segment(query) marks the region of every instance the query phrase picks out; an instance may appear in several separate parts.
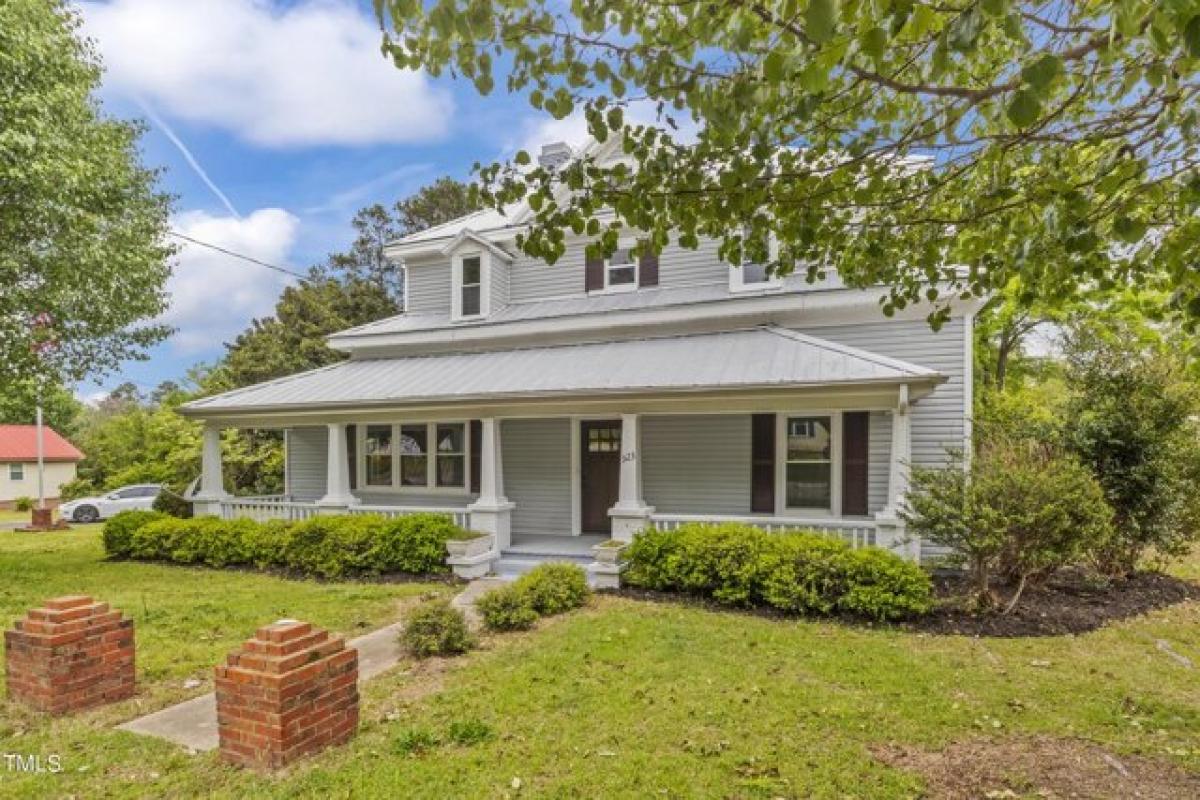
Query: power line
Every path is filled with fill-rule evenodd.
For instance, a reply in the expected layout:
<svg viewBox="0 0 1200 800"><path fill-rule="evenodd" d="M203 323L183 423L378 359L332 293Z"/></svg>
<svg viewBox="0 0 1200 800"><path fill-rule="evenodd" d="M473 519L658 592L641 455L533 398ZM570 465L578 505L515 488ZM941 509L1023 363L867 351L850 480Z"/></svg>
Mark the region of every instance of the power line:
<svg viewBox="0 0 1200 800"><path fill-rule="evenodd" d="M266 262L259 259L236 252L214 244L193 238L177 231L171 230L169 234L194 244L205 247L229 256L233 257L282 273L306 280L307 276L290 269Z"/></svg>

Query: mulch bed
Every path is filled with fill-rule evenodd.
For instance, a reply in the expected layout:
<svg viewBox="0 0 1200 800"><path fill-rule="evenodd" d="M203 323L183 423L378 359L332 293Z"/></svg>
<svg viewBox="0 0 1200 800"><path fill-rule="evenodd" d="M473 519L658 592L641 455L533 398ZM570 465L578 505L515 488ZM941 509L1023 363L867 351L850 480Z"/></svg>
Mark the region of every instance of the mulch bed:
<svg viewBox="0 0 1200 800"><path fill-rule="evenodd" d="M969 609L965 600L969 587L964 578L953 575L940 575L935 578L935 588L939 602L935 610L926 616L897 624L907 630L938 635L965 635L991 637L1035 637L1083 633L1100 628L1107 624L1187 601L1200 601L1200 585L1158 572L1143 572L1126 579L1099 584L1079 571L1065 571L1043 585L1027 588L1018 605L1010 614L980 613ZM737 608L717 603L709 598L623 586L620 590L601 590L605 594L643 601L678 604L776 619L796 618L769 607ZM852 625L876 627L880 624L848 616L833 618Z"/></svg>
<svg viewBox="0 0 1200 800"><path fill-rule="evenodd" d="M975 739L953 743L936 753L909 746L889 745L872 748L873 755L884 764L916 773L925 781L927 797L939 800L969 800L1026 797L1099 800L1137 798L1148 800L1175 800L1200 797L1200 777L1164 760L1139 756L1117 756L1090 742L1077 739L1040 736L1005 739Z"/></svg>
<svg viewBox="0 0 1200 800"><path fill-rule="evenodd" d="M938 634L958 634L997 637L1050 636L1089 632L1115 621L1126 619L1183 602L1200 600L1200 585L1158 572L1140 572L1128 578L1100 584L1080 572L1067 570L1042 585L1026 589L1016 608L1010 614L980 613L968 609L962 599L969 588L962 577L942 576L936 579L937 594L943 601L931 614L906 624L913 630Z"/></svg>

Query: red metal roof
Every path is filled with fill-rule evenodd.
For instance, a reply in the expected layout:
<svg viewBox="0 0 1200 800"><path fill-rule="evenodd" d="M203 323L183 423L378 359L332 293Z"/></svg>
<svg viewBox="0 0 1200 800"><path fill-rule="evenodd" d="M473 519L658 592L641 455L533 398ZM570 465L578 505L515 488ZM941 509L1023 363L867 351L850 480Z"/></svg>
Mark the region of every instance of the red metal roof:
<svg viewBox="0 0 1200 800"><path fill-rule="evenodd" d="M0 425L0 462L32 462L37 460L36 425ZM43 426L44 457L45 461L78 461L85 457L83 453L49 426Z"/></svg>

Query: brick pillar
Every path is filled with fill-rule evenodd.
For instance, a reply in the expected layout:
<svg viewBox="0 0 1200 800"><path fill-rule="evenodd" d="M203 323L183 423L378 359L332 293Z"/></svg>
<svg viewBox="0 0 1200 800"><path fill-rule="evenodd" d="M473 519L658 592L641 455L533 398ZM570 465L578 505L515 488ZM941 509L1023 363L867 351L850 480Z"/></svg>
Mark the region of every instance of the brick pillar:
<svg viewBox="0 0 1200 800"><path fill-rule="evenodd" d="M344 640L303 622L284 620L258 630L255 637L246 641L241 650L231 653L225 665L216 666L216 690L221 758L231 763L262 769L273 769L287 765L301 756L350 740L358 725L358 652L345 647Z"/></svg>
<svg viewBox="0 0 1200 800"><path fill-rule="evenodd" d="M131 697L135 689L134 644L134 623L120 612L87 596L65 596L46 601L43 607L30 610L25 618L16 622L14 628L5 632L7 685L10 698L42 711L59 714L90 708Z"/></svg>

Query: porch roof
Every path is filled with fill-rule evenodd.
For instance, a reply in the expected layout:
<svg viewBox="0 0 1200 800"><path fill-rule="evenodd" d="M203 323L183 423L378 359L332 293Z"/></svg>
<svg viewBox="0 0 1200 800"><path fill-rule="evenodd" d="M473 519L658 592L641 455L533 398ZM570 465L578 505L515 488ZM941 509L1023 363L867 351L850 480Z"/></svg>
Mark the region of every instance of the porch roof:
<svg viewBox="0 0 1200 800"><path fill-rule="evenodd" d="M430 403L595 395L822 386L827 387L939 382L945 378L935 370L773 326L748 329L609 342L570 344L495 351L376 359L357 359L187 403L180 409L191 416L236 412L365 407Z"/></svg>

